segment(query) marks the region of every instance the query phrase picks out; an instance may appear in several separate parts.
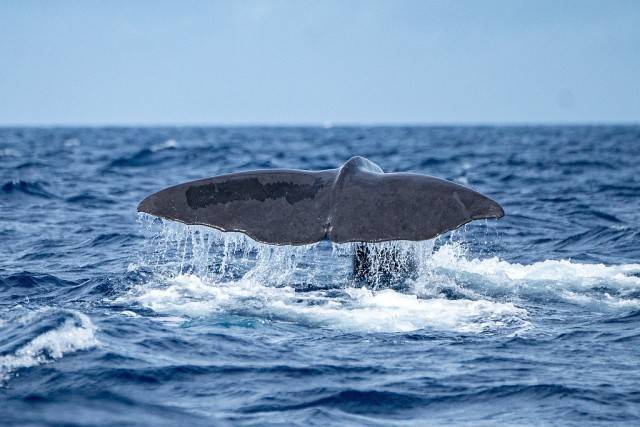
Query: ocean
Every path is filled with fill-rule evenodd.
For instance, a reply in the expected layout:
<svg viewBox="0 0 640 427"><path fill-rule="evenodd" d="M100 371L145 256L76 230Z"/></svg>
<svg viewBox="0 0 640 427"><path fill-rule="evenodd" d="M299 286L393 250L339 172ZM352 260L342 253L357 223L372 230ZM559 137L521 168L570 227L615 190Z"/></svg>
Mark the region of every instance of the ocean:
<svg viewBox="0 0 640 427"><path fill-rule="evenodd" d="M640 413L640 126L481 126L399 127L228 127L0 128L0 425L197 425L374 425L470 425L639 425ZM352 278L352 245L268 246L241 235L165 221L136 213L137 204L148 194L173 184L230 172L267 168L331 169L355 155L366 156L388 172L411 171L445 178L485 193L505 207L504 219L476 221L431 241L384 244L415 255L417 274L392 286L382 282L365 286Z"/></svg>

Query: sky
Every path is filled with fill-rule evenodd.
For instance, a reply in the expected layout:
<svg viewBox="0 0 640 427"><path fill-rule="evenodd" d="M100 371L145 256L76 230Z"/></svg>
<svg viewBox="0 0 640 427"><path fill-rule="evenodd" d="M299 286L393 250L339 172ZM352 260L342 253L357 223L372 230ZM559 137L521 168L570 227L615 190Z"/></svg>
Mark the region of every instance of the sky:
<svg viewBox="0 0 640 427"><path fill-rule="evenodd" d="M327 1L56 1L0 0L0 125L122 125L369 124L509 124L532 123L640 123L640 1L606 0L361 1L353 0Z"/></svg>

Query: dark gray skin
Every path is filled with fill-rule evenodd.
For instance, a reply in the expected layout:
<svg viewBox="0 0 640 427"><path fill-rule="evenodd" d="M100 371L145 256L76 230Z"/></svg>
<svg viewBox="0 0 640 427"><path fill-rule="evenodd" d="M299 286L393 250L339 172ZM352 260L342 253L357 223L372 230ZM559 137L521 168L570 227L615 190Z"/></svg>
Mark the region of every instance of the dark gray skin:
<svg viewBox="0 0 640 427"><path fill-rule="evenodd" d="M458 184L426 175L407 173L386 173L376 164L362 157L353 157L339 168L321 171L285 170L262 170L229 174L180 184L150 195L139 204L138 211L188 224L209 226L226 232L241 232L262 243L281 245L300 245L314 243L328 238L334 243L403 240L417 241L430 239L476 219L504 217L503 208L490 198Z"/></svg>

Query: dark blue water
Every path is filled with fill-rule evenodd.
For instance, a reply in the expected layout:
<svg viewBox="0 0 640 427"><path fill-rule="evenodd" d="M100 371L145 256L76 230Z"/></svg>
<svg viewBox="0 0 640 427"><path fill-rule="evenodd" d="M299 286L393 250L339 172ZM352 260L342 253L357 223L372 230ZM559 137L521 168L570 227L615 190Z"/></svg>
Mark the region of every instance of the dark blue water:
<svg viewBox="0 0 640 427"><path fill-rule="evenodd" d="M4 425L567 425L640 424L640 127L595 127L277 128L216 128L0 129L0 423ZM361 288L350 280L350 248L322 244L297 248L263 246L237 235L167 223L136 215L136 204L149 193L175 183L228 172L261 168L333 169L353 155L365 155L388 171L412 171L440 176L472 187L500 201L508 215L500 221L481 221L431 242L397 244L399 250L417 251L419 276L397 288Z"/></svg>

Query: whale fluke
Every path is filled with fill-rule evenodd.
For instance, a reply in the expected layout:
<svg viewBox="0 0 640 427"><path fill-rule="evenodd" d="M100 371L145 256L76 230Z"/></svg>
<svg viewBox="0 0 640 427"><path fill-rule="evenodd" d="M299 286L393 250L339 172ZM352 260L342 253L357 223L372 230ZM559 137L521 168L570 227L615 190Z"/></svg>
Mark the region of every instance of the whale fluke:
<svg viewBox="0 0 640 427"><path fill-rule="evenodd" d="M490 198L463 186L449 181L425 175L408 173L386 173L376 164L362 157L353 157L340 168L320 171L286 170L263 170L235 173L189 182L164 189L145 198L138 206L138 211L188 224L209 226L224 231L242 232L259 242L281 245L297 245L314 243L327 238L336 243L355 242L377 242L395 240L427 240L476 219L503 217L504 212L501 206Z"/></svg>

